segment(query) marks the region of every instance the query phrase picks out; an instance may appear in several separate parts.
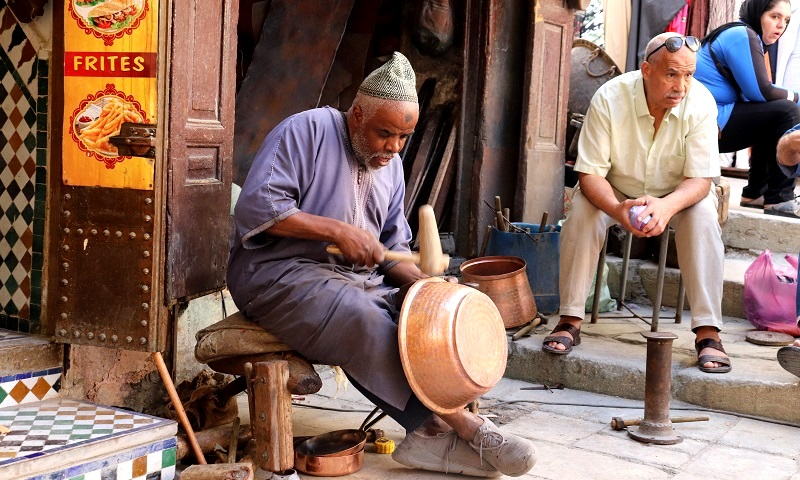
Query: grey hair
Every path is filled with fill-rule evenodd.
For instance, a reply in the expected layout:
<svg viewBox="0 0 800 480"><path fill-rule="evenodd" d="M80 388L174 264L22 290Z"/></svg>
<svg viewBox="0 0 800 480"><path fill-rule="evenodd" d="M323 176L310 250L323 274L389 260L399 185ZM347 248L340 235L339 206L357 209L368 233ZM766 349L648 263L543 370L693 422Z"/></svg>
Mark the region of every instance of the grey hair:
<svg viewBox="0 0 800 480"><path fill-rule="evenodd" d="M365 121L371 119L381 108L390 109L396 109L406 105L419 108L418 104L414 102L393 100L385 99L372 96L359 92L355 97L350 108L348 110L348 115L352 114L355 107L360 106Z"/></svg>

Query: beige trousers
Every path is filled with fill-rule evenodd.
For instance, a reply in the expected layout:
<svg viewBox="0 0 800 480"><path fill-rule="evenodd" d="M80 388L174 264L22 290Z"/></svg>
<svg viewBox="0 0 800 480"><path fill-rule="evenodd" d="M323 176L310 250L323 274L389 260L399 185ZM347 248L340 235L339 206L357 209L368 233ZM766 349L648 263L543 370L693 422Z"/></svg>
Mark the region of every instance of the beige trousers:
<svg viewBox="0 0 800 480"><path fill-rule="evenodd" d="M721 237L721 229L717 220L716 197L711 190L709 195L696 204L676 214L668 224L675 229L678 259L692 314L692 329L702 326L712 326L722 329L721 303L723 288L723 274L724 248ZM573 196L571 209L564 224L560 237L560 315L583 318L585 314L585 305L592 280L596 273L597 260L609 227L618 222L596 207L576 188ZM618 200L624 200L626 196L615 190Z"/></svg>

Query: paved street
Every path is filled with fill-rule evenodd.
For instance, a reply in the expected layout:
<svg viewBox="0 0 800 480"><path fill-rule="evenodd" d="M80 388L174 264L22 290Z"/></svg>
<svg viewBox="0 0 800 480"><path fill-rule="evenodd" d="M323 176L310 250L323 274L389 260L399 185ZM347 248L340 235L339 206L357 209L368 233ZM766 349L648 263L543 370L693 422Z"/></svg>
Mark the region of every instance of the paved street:
<svg viewBox="0 0 800 480"><path fill-rule="evenodd" d="M676 430L685 438L682 443L671 446L645 445L629 439L626 432L613 431L608 424L614 415L629 418L642 417L641 402L579 391L520 391L529 383L504 379L482 402L482 411L493 415L503 429L531 439L537 447L538 463L524 479L595 479L600 480L651 479L700 480L731 479L800 480L800 428L720 414L676 411L675 415L709 415L709 422L676 425ZM294 407L294 435L310 435L343 428L357 428L366 413L330 412ZM391 457L370 452L366 454L364 468L356 474L340 478L359 479L445 479L444 475L408 469L392 461ZM300 403L346 409L368 409L372 406L351 386L345 391L336 392L336 383L326 375L323 390L317 395L308 396ZM403 437L403 430L391 420L383 420L378 426L398 443ZM519 400L531 400L556 403L616 406L611 408L524 403L498 403ZM246 415L246 404L240 404L242 414ZM688 405L673 401L673 407ZM448 478L468 478L450 474ZM800 409L800 384L797 405ZM618 406L638 407L629 410Z"/></svg>

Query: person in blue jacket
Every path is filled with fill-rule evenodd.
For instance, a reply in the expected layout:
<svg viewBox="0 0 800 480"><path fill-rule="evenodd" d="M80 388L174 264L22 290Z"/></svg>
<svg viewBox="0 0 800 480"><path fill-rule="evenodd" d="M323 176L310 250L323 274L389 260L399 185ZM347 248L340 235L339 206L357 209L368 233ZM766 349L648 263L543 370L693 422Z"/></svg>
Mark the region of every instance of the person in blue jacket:
<svg viewBox="0 0 800 480"><path fill-rule="evenodd" d="M800 123L786 132L779 141L777 147L777 156L779 167L789 176L793 178L800 177ZM800 377L800 340L796 340L793 345L780 348L777 354L778 361L783 368L796 376ZM796 299L796 313L798 324L800 326L800 288L798 288ZM798 268L798 274L797 278L800 279L800 268Z"/></svg>
<svg viewBox="0 0 800 480"><path fill-rule="evenodd" d="M704 40L697 57L697 69L695 77L709 89L717 102L720 152L732 152L752 146L748 183L742 193L741 206L763 208L765 213L800 218L800 207L794 197L794 178L788 177L779 167L776 160L776 146L779 138L790 128L800 122L800 95L796 92L773 85L777 56L777 42L788 24L791 8L789 0L745 0L740 9L740 21L726 24L712 31Z"/></svg>

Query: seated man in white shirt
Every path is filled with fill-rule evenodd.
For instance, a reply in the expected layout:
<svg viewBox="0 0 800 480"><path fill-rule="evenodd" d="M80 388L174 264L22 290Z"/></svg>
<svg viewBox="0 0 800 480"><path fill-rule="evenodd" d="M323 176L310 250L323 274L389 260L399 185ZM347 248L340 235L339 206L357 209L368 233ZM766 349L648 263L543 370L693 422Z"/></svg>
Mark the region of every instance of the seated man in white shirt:
<svg viewBox="0 0 800 480"><path fill-rule="evenodd" d="M698 39L665 32L649 41L641 69L618 76L602 86L593 97L581 132L575 169L579 174L579 187L575 191L571 208L561 233L560 254L560 323L544 341L543 350L555 354L568 354L580 341L580 326L584 316L584 307L600 250L609 227L617 223L639 237L659 236L670 226L675 228L678 257L692 312L692 325L700 370L711 373L725 373L731 370L731 363L720 342L718 333L722 327L721 309L724 251L711 179L720 175L717 140L716 105L711 93L693 77ZM636 229L629 216L633 206L645 206L635 219L646 224Z"/></svg>

